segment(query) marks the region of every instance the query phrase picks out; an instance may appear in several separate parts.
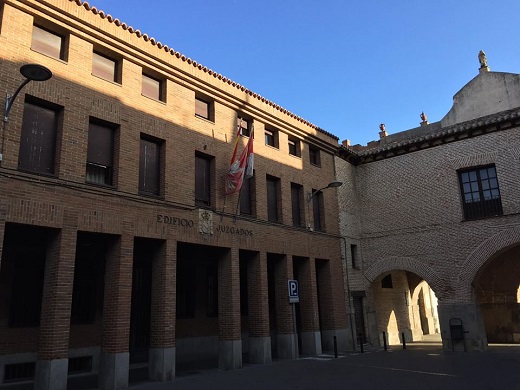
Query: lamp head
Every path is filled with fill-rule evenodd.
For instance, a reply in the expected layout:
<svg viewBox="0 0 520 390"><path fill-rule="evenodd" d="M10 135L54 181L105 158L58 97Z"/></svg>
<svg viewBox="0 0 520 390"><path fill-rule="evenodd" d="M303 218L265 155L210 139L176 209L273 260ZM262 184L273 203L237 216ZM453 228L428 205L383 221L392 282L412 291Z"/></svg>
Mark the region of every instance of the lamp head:
<svg viewBox="0 0 520 390"><path fill-rule="evenodd" d="M339 181L334 181L330 183L327 186L327 188L334 188L342 186L343 183Z"/></svg>
<svg viewBox="0 0 520 390"><path fill-rule="evenodd" d="M25 77L30 80L35 81L46 81L52 77L52 72L47 68L41 65L37 64L27 64L20 67L20 73Z"/></svg>

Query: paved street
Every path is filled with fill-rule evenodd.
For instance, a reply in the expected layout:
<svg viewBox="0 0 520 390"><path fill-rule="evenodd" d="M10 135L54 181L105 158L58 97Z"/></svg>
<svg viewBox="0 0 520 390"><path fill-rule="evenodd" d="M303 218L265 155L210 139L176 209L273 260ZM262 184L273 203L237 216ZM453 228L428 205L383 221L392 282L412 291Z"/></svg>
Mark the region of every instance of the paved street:
<svg viewBox="0 0 520 390"><path fill-rule="evenodd" d="M232 371L209 370L190 375L181 372L175 381L170 383L147 383L131 385L131 390L203 389L345 389L439 389L487 389L504 389L511 390L520 389L520 345L508 346L491 346L488 352L455 353L449 352L442 352L438 344L424 343L408 345L406 351L396 346L387 351L375 351L356 354L349 354L336 359L330 356L273 362L268 365L245 365L243 369Z"/></svg>

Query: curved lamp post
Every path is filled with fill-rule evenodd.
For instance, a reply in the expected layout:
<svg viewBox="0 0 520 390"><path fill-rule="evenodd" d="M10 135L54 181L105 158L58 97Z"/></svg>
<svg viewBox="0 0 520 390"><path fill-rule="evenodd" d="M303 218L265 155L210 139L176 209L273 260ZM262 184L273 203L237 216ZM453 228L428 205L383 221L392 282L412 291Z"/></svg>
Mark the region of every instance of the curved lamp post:
<svg viewBox="0 0 520 390"><path fill-rule="evenodd" d="M309 192L308 195L307 199L308 219L309 217L308 229L309 229L313 230L310 225L310 203L313 197L318 193L328 188L335 188L340 187L343 183L339 181L335 181L331 182L326 186L312 192L313 193Z"/></svg>
<svg viewBox="0 0 520 390"><path fill-rule="evenodd" d="M26 79L22 82L13 95L6 94L6 98L4 112L4 117L3 121L7 123L9 119L9 114L13 104L17 96L23 87L31 81L46 81L52 77L52 72L47 68L41 65L37 64L27 64L20 67L20 72Z"/></svg>

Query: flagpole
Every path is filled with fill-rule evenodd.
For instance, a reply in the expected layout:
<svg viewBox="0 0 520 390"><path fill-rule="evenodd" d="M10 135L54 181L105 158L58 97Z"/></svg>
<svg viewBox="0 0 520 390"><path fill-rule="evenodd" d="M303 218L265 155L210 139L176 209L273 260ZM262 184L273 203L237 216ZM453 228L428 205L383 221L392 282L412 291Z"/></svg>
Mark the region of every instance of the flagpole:
<svg viewBox="0 0 520 390"><path fill-rule="evenodd" d="M238 123L237 124L237 133L236 135L234 149L230 164L234 164L233 163L236 157L238 142L242 125L242 118L240 118L240 122ZM225 210L226 203L227 197L227 193L225 193L225 197L223 206L221 214L221 222L222 222Z"/></svg>

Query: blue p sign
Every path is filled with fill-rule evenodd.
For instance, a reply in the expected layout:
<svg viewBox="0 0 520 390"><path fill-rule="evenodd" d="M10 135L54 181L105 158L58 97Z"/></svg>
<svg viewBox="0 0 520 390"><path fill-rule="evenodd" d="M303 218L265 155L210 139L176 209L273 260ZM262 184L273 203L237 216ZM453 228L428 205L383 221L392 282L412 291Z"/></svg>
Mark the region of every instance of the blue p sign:
<svg viewBox="0 0 520 390"><path fill-rule="evenodd" d="M289 302L292 303L298 303L299 301L298 282L297 280L289 280L288 282Z"/></svg>

